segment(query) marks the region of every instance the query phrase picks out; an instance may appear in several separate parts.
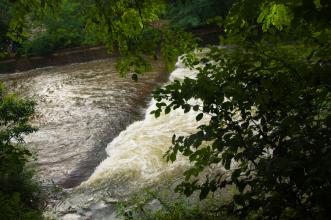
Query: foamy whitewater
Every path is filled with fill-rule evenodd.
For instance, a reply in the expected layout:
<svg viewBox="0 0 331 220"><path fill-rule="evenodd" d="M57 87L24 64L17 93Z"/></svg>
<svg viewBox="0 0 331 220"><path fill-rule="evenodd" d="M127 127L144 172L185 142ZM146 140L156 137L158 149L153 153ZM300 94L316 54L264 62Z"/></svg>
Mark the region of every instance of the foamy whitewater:
<svg viewBox="0 0 331 220"><path fill-rule="evenodd" d="M141 189L147 187L160 184L177 183L177 177L183 177L182 173L191 165L188 159L178 154L175 163L168 163L164 156L171 146L171 142L173 134L186 136L196 132L199 125L208 123L211 117L205 114L201 121L197 122L195 116L201 112L191 111L185 114L183 109L172 110L167 116L163 113L157 118L149 113L156 109L156 101L152 100L145 112L144 120L135 122L129 126L116 137L106 148L107 158L101 162L90 177L78 187L68 190L61 201L54 201L54 205L50 205L50 213L58 219L68 220L77 219L122 219L117 217L115 205L118 201L122 201L129 197L132 193L137 192ZM183 81L185 77L196 78L197 71L186 68L180 58L176 65L176 69L171 73L168 82L171 83L175 80ZM193 105L197 104L202 105L202 100L192 100L188 101ZM197 52L197 55L203 55L204 51Z"/></svg>
<svg viewBox="0 0 331 220"><path fill-rule="evenodd" d="M163 157L165 153L171 145L171 141L173 134L180 135L188 135L194 133L199 125L209 122L209 117L205 115L201 121L197 122L195 118L199 112L191 111L185 114L181 108L172 111L166 115L163 113L158 119L149 113L156 108L156 101L152 100L146 111L144 120L133 123L109 144L106 149L107 157L96 169L89 179L82 184L82 186L97 185L105 183L110 183L115 185L122 184L134 184L136 187L157 181L164 176L174 176L182 172L189 164L188 160L180 155L174 163L168 163ZM178 80L182 81L185 77L196 78L197 71L186 68L180 58L176 65L176 69L171 74L169 78L169 83ZM203 104L199 100L190 100L191 104Z"/></svg>

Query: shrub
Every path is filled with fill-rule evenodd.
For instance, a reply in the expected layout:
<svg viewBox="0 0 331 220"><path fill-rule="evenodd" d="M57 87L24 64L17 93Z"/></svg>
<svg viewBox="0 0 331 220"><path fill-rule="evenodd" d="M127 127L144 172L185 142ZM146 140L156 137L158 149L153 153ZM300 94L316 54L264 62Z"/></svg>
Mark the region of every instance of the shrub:
<svg viewBox="0 0 331 220"><path fill-rule="evenodd" d="M197 111L197 122L207 115L211 117L210 122L199 127L196 133L186 136L173 137L173 145L167 154L167 160L174 161L178 152L188 157L194 166L185 172L186 180L176 189L189 195L198 190L202 200L210 193L230 185L235 185L239 192L226 207L229 212L243 218L251 216L257 219L326 219L330 217L331 183L331 90L330 64L331 56L330 5L325 1L275 1L237 0L223 24L228 37L222 43L235 45L230 49L215 47L203 58L196 58L190 55L186 56L187 67L198 69L197 79L186 78L183 82L176 81L157 91L154 96L158 102L157 109L153 112L157 118L163 110L167 115L172 109L182 108L186 112ZM199 177L205 169L222 165L226 171L214 169L214 173L206 175L203 182ZM187 101L193 98L203 100L203 105L193 106Z"/></svg>
<svg viewBox="0 0 331 220"><path fill-rule="evenodd" d="M26 135L35 131L37 129L27 123L34 112L34 102L23 100L19 98L14 94L6 94L2 85L0 85L0 219L39 219L40 191L38 185L33 178L33 172L27 168L26 163L32 159L32 154L23 144L23 135Z"/></svg>
<svg viewBox="0 0 331 220"><path fill-rule="evenodd" d="M188 0L184 1L171 1L168 5L168 10L165 18L170 19L174 27L189 29L187 28L192 28L208 24L208 19L215 18L213 17L218 16L225 17L232 2L232 0Z"/></svg>
<svg viewBox="0 0 331 220"><path fill-rule="evenodd" d="M98 43L97 37L92 34L94 33L88 33L85 29L86 19L86 15L83 14L83 4L75 0L65 1L60 6L55 12L48 8L48 13L40 18L40 16L33 19L32 23L35 28L31 28L35 30L40 30L35 33L32 33L32 38L23 43L20 53L29 55L33 54L42 55L50 54L58 49L68 48L77 46L88 45L93 45Z"/></svg>
<svg viewBox="0 0 331 220"><path fill-rule="evenodd" d="M201 220L199 219L208 220L218 220L225 219L229 220L237 218L229 216L225 213L218 210L218 207L222 204L231 199L231 194L225 195L225 193L218 192L213 195L208 197L204 202L200 202L196 194L189 197L174 192L172 188L168 186L168 182L163 182L162 186L148 188L140 191L130 196L130 198L125 202L121 202L117 204L117 214L129 220Z"/></svg>

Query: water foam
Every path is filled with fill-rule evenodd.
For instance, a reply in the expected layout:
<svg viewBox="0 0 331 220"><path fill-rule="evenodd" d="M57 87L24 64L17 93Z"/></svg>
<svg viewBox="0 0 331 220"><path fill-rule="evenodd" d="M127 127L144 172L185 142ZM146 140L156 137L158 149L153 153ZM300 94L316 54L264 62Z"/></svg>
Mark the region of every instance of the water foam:
<svg viewBox="0 0 331 220"><path fill-rule="evenodd" d="M179 173L184 169L190 165L186 158L179 156L175 162L171 164L167 163L163 157L165 153L171 145L171 141L173 134L180 135L188 135L194 133L199 125L207 123L210 120L208 116L203 117L203 120L197 122L195 118L198 113L193 111L186 113L181 109L172 110L168 115L162 114L158 119L149 113L156 108L156 101L152 100L146 112L144 120L133 123L109 144L106 149L107 154L107 158L97 167L95 171L87 181L82 184L84 186L100 184L108 182L128 184L130 182L136 185L150 183L156 181L163 176L175 175ZM169 84L175 80L182 80L186 77L192 78L196 77L197 71L186 68L179 58L175 71L174 69L169 78ZM190 100L191 104L203 104L198 100Z"/></svg>

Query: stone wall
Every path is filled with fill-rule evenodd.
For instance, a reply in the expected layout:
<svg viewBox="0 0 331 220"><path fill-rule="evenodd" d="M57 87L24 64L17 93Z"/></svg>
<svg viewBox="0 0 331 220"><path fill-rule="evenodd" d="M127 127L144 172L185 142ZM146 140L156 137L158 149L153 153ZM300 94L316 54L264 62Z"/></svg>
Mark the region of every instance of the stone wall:
<svg viewBox="0 0 331 220"><path fill-rule="evenodd" d="M109 57L106 48L102 46L98 46L96 47L80 47L61 50L57 51L57 52L50 55L13 58L0 61L0 73L10 73L30 70L35 68L39 68L49 66L55 66L68 64L82 62L93 61L91 60L101 59Z"/></svg>
<svg viewBox="0 0 331 220"><path fill-rule="evenodd" d="M50 66L56 66L74 63L85 62L94 60L99 59L103 59L109 57L106 48L103 46L98 46L94 47L81 47L58 50L58 51L52 54L44 56L34 56L26 57L12 58L0 61L0 73L11 73L30 70L32 69ZM187 31L192 33L194 36L199 37L202 41L198 42L200 46L205 46L208 44L214 44L218 43L219 39L219 35L223 33L221 29L216 26L210 25L212 26L207 26L194 28Z"/></svg>

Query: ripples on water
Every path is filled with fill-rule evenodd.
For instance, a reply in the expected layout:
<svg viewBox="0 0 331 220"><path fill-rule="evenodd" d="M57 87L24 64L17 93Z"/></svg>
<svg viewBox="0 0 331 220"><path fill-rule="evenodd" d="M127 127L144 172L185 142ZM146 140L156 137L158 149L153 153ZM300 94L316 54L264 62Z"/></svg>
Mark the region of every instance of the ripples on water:
<svg viewBox="0 0 331 220"><path fill-rule="evenodd" d="M187 159L179 156L174 164L168 164L163 157L171 145L171 138L174 133L178 135L188 135L196 131L196 127L200 124L208 122L209 117L205 116L198 124L195 119L197 112L192 111L185 114L182 109L177 109L166 115L162 114L158 119L148 113L155 108L155 99L151 101L146 111L147 102L150 98L150 94L154 87L163 83L168 79L164 66L159 62L153 62L154 72L142 76L136 84L130 79L120 78L113 67L114 59L36 70L4 77L7 85L10 89L24 96L35 99L38 104L36 117L33 122L40 128L38 132L25 138L29 145L35 147L39 155L38 165L41 169L40 175L52 180L65 187L74 187L85 181L80 186L66 191L68 195L51 201L49 209L60 219L117 219L112 199L116 200L127 197L130 193L152 184L156 184L165 177L172 178L189 166ZM185 68L182 63L178 61L176 70L171 73L169 81L182 80L186 77L194 78L197 72ZM194 104L203 104L198 100L189 100Z"/></svg>
<svg viewBox="0 0 331 220"><path fill-rule="evenodd" d="M94 169L106 156L104 152L105 146L129 124L143 116L143 110L146 106L146 101L154 87L167 78L165 69L161 62L157 61L153 62L153 72L145 74L139 78L139 82L133 82L130 77L122 78L114 69L114 59L107 59L93 62L37 69L26 72L0 76L0 80L5 82L8 89L22 96L31 98L37 102L37 110L33 123L39 127L39 131L26 137L27 144L37 152L38 156L37 164L40 169L40 176L66 187L73 187L90 176Z"/></svg>
<svg viewBox="0 0 331 220"><path fill-rule="evenodd" d="M133 123L120 133L106 148L107 156L97 167L91 176L79 186L73 189L59 202L55 202L50 209L59 219L122 219L116 217L116 203L126 199L133 193L147 187L155 186L170 183L176 184L177 179L190 164L187 158L178 155L177 160L171 164L167 163L163 157L164 153L168 150L171 145L171 140L174 133L178 135L188 135L196 132L196 127L202 124L208 123L209 118L206 114L201 121L196 122L196 115L199 113L192 111L186 113L180 108L173 111L166 115L162 114L158 119L149 113L156 108L156 103L153 99L146 110L144 119ZM171 73L169 81L178 80L183 80L185 76L192 78L196 77L196 72L186 68L178 61L176 70ZM191 104L202 104L201 100L195 100L191 99Z"/></svg>
<svg viewBox="0 0 331 220"><path fill-rule="evenodd" d="M120 196L126 195L133 191L146 186L159 183L162 179L176 176L180 174L188 167L189 163L187 159L179 155L174 163L167 163L163 156L172 144L171 142L173 134L186 136L195 133L198 126L208 122L209 118L207 115L199 122L196 121L197 112L193 111L186 113L180 108L172 111L166 115L162 113L159 119L149 113L156 108L156 101L152 100L146 110L144 120L135 122L129 126L116 137L106 148L107 154L107 158L97 167L95 171L88 180L80 186L90 188L107 188L111 190L113 194ZM182 81L185 77L196 78L196 72L184 67L179 61L177 67L170 75L169 82L176 80ZM190 105L203 104L200 100L189 99Z"/></svg>

